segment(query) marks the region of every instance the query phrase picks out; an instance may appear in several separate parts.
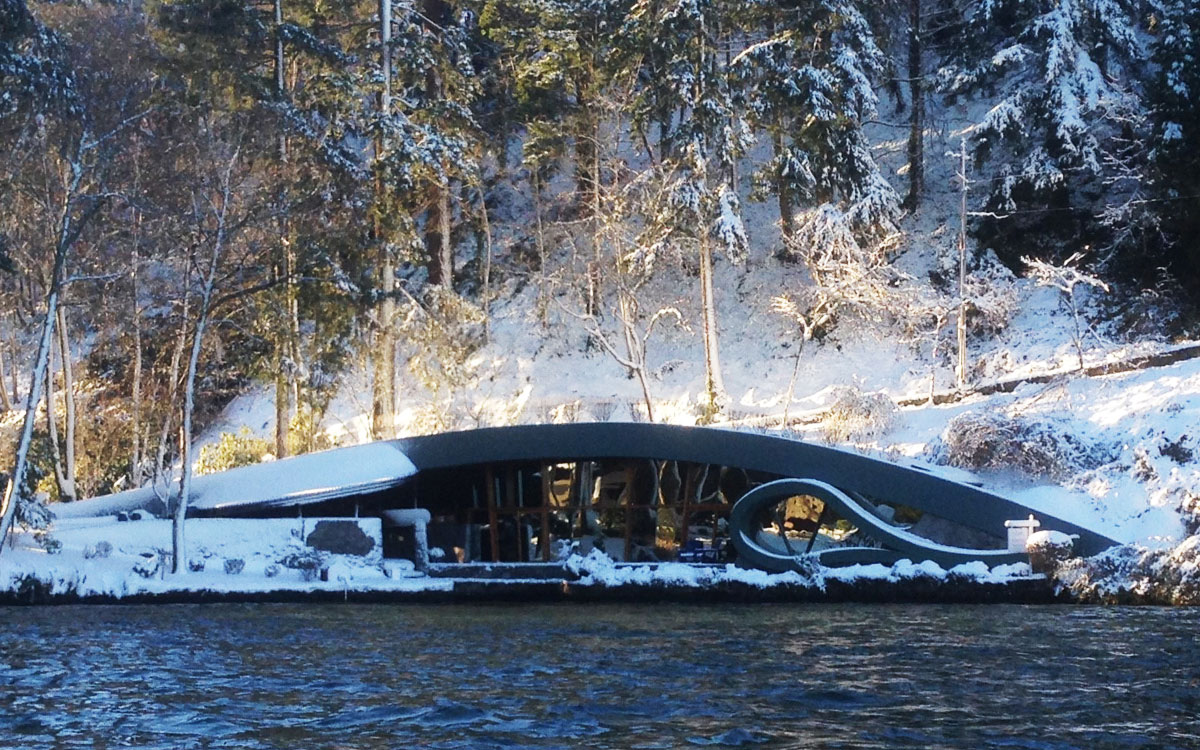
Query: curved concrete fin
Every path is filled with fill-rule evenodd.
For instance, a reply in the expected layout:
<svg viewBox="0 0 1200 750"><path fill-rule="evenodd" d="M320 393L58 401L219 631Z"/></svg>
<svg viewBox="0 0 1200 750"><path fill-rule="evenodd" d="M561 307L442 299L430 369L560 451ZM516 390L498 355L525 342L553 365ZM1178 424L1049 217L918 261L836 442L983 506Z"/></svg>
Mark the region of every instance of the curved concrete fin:
<svg viewBox="0 0 1200 750"><path fill-rule="evenodd" d="M762 569L775 572L803 571L806 559L815 559L825 565L842 565L880 563L889 564L904 558L916 561L930 560L946 568L973 561L982 561L989 565L1028 562L1027 554L998 550L969 549L938 544L886 523L872 512L840 490L827 483L810 479L783 479L764 484L750 491L735 504L730 515L729 524L731 539L738 552L740 560ZM757 538L757 520L766 509L793 496L811 496L819 499L868 536L883 545L884 549L861 547L834 548L799 556L782 555L761 545Z"/></svg>

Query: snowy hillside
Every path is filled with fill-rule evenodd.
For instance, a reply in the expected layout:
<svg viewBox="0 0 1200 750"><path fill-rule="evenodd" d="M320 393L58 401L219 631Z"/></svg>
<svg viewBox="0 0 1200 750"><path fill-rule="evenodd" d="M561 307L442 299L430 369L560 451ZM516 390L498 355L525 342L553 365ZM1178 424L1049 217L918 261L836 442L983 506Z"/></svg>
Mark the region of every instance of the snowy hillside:
<svg viewBox="0 0 1200 750"><path fill-rule="evenodd" d="M229 28L212 26L206 3L169 3L166 10L17 1L1 12L15 32L0 42L0 140L26 145L0 156L0 382L0 456L20 479L0 524L3 533L18 509L36 523L42 498L68 501L284 455L405 435L524 423L636 420L787 431L801 438L979 472L988 486L1139 545L1173 545L1193 531L1200 487L1200 359L1194 359L1200 258L1194 251L1197 134L1194 57L1200 14L1190 3L1162 2L1154 14L1123 0L879 4L847 0L807 3L438 0L423 14L399 3L394 14L346 5L315 15L300 2L248 7Z"/></svg>

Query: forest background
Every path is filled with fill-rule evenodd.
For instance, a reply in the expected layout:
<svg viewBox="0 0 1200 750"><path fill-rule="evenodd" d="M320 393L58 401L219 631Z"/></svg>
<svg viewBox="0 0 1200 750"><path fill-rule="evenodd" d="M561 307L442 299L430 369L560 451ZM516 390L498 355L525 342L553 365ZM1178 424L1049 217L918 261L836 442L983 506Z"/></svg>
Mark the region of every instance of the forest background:
<svg viewBox="0 0 1200 750"><path fill-rule="evenodd" d="M5 521L38 522L43 498L68 501L152 482L187 487L195 435L240 393L267 388L274 414L271 440L232 436L206 457L210 468L321 449L343 441L325 423L331 403L347 390L362 394L363 438L564 417L571 403L530 405L517 386L481 407L478 354L495 349L500 317L563 349L606 359L634 386L619 406L632 418L731 424L740 407L726 386L721 352L746 371L769 339L784 371L771 414L787 427L805 346L840 348L839 327L869 326L910 348L960 396L991 375L971 350L1003 329L1021 303L1020 282L1058 290L1080 371L1089 334L1163 343L1195 335L1200 267L1200 109L1200 9L1183 0L423 0L358 3L338 0L83 2L0 1L0 408L6 412L0 458L20 480L6 492ZM673 369L696 374L687 404L666 404L654 391ZM885 413L876 399L857 393L859 412ZM721 338L734 316L741 336Z"/></svg>

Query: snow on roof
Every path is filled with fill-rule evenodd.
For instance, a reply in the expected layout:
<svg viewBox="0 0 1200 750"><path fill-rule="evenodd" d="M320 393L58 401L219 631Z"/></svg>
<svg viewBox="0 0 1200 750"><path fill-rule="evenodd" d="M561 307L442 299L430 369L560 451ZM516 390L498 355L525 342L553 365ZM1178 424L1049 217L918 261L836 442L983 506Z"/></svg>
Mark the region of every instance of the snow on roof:
<svg viewBox="0 0 1200 750"><path fill-rule="evenodd" d="M199 510L213 510L247 507L265 508L306 504L385 489L416 473L416 467L394 442L375 442L241 467L209 475L196 476L193 480L189 507ZM107 515L143 507L159 497L154 487L144 487L70 504L56 504L53 509L58 517L65 518ZM172 495L178 493L178 482L173 482L169 490Z"/></svg>

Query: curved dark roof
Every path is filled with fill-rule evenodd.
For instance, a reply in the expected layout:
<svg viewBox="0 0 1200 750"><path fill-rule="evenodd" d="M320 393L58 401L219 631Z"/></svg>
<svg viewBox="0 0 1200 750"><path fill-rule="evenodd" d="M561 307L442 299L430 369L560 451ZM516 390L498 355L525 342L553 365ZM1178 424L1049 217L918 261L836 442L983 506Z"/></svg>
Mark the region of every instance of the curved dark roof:
<svg viewBox="0 0 1200 750"><path fill-rule="evenodd" d="M827 483L844 492L868 496L880 502L909 506L1000 537L1004 534L1004 521L1036 515L1044 528L1079 535L1075 549L1085 554L1096 554L1118 543L1113 539L1069 521L1030 508L998 494L932 473L931 467L914 461L889 462L838 449L777 436L712 428L640 423L584 423L487 428L409 438L393 441L420 471L511 461L564 461L594 458L650 458L722 465Z"/></svg>
<svg viewBox="0 0 1200 750"><path fill-rule="evenodd" d="M1098 532L1028 507L984 489L934 474L933 468L914 461L892 462L778 436L709 428L637 423L583 423L486 428L401 439L308 455L196 479L192 508L222 510L291 506L385 490L401 485L416 472L504 462L553 462L592 459L643 458L729 466L785 477L823 482L852 497L866 496L878 502L906 505L994 535L1003 535L1004 521L1036 514L1044 528L1079 535L1076 550L1092 555L1118 543ZM55 507L59 515L80 517L110 514L156 502L154 490L144 488Z"/></svg>

